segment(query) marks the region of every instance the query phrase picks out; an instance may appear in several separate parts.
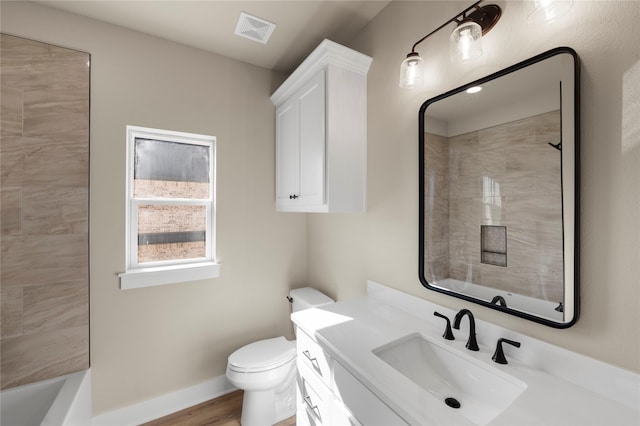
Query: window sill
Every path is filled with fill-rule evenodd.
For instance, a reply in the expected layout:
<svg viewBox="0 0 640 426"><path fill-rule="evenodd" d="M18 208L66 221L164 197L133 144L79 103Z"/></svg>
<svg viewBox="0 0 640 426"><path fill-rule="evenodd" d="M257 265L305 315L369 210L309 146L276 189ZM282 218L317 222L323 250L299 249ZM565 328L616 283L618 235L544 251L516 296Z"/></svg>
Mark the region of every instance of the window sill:
<svg viewBox="0 0 640 426"><path fill-rule="evenodd" d="M216 278L220 276L220 264L213 262L198 263L182 265L176 265L150 268L136 269L118 274L120 281L120 289L124 290L138 288L163 285L189 281Z"/></svg>

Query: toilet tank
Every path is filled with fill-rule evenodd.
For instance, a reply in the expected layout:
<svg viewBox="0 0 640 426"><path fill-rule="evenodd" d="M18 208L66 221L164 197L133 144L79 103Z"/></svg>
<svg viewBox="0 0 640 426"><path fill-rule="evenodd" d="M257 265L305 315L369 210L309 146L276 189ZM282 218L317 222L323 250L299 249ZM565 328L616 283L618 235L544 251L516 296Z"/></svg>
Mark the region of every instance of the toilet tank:
<svg viewBox="0 0 640 426"><path fill-rule="evenodd" d="M319 291L310 287L303 287L305 288L292 289L289 294L292 305L292 312L296 312L302 310L310 308L323 306L329 304L336 302L326 295Z"/></svg>

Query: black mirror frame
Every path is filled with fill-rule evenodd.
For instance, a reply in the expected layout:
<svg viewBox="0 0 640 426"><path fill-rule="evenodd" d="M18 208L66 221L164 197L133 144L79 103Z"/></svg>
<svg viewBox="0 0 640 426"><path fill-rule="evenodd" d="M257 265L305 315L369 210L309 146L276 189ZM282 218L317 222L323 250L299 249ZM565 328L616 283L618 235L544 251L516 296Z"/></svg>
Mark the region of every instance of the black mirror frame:
<svg viewBox="0 0 640 426"><path fill-rule="evenodd" d="M555 328L562 329L569 328L577 322L580 312L579 273L579 236L580 224L579 219L580 195L580 61L576 51L569 47L558 47L542 53L492 74L439 95L424 102L419 109L419 229L419 246L418 275L421 283L425 288L455 297L493 309ZM560 54L570 54L574 61L574 98L575 120L574 126L575 160L574 168L575 174L574 200L575 204L574 231L574 278L573 282L574 300L574 316L569 322L563 323L553 321L521 311L497 305L483 300L430 285L424 275L425 235L425 198L426 194L425 175L425 150L424 143L425 121L425 111L430 104L466 90L471 87L478 86L551 57Z"/></svg>

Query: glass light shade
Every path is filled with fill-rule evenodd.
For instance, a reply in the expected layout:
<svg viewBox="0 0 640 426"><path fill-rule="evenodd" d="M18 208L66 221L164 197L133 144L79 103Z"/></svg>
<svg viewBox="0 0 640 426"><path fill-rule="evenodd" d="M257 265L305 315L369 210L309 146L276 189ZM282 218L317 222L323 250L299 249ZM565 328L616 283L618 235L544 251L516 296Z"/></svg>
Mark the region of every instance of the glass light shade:
<svg viewBox="0 0 640 426"><path fill-rule="evenodd" d="M573 0L530 0L525 3L527 18L528 22L533 25L541 25L550 23L554 21L558 18L566 14L571 8L573 4Z"/></svg>
<svg viewBox="0 0 640 426"><path fill-rule="evenodd" d="M409 88L420 87L423 85L424 67L424 62L417 52L413 52L408 54L406 59L401 63L399 86L402 88Z"/></svg>
<svg viewBox="0 0 640 426"><path fill-rule="evenodd" d="M482 29L478 23L471 21L467 21L459 25L452 33L450 39L450 54L452 62L462 62L482 56Z"/></svg>

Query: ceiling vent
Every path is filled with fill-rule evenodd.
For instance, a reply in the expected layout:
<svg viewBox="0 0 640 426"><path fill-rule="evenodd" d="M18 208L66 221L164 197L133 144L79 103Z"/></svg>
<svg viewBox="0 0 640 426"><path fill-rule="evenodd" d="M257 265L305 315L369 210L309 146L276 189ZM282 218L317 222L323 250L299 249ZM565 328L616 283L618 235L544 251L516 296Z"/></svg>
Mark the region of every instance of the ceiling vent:
<svg viewBox="0 0 640 426"><path fill-rule="evenodd" d="M249 14L245 12L241 12L235 31L235 34L261 43L266 44L276 26L276 24L255 16Z"/></svg>

